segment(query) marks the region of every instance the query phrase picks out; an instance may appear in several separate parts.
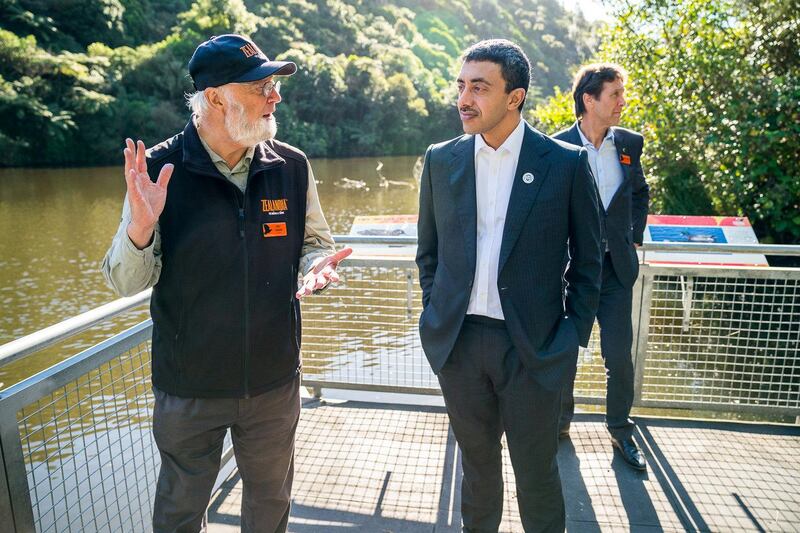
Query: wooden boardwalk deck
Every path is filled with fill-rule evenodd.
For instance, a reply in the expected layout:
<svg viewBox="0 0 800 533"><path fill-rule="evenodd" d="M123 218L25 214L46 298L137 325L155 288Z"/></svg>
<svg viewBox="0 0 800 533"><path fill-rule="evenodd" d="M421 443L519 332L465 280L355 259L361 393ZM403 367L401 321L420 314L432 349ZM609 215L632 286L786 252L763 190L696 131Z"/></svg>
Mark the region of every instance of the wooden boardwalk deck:
<svg viewBox="0 0 800 533"><path fill-rule="evenodd" d="M638 418L638 442L647 455L648 471L640 473L628 468L610 446L601 415L577 415L570 439L561 441L558 456L566 502L568 532L620 531L800 531L800 427L668 419ZM457 448L442 408L351 402L325 403L314 400L305 403L297 436L296 470L290 528L292 533L365 532L383 533L460 531L460 463ZM209 533L238 531L241 484L235 473L214 497L209 512ZM512 471L505 453L506 501L501 532L520 532Z"/></svg>

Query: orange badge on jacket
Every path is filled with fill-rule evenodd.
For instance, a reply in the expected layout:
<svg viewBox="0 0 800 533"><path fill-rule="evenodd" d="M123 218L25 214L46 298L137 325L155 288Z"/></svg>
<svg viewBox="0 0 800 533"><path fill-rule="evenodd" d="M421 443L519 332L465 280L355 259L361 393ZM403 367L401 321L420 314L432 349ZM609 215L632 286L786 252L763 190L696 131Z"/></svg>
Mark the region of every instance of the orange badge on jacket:
<svg viewBox="0 0 800 533"><path fill-rule="evenodd" d="M631 160L630 156L626 154L622 154L620 157L620 163L624 165L629 165L631 164Z"/></svg>
<svg viewBox="0 0 800 533"><path fill-rule="evenodd" d="M278 223L266 223L262 224L262 230L264 238L275 237L282 237L287 235L287 226L285 222Z"/></svg>

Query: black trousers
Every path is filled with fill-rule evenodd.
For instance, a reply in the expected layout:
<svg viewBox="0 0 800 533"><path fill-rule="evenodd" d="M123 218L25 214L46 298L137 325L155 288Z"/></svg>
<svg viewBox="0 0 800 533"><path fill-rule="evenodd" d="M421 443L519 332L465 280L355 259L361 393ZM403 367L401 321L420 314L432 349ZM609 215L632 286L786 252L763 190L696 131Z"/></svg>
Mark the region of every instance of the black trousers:
<svg viewBox="0 0 800 533"><path fill-rule="evenodd" d="M633 401L634 389L633 385L634 375L631 353L633 335L631 318L632 304L632 288L627 288L621 284L614 270L610 255L606 252L603 264L600 302L597 315L597 320L600 327L601 352L606 370L607 380L606 423L608 430L614 438L622 440L631 437L635 426L629 416ZM572 420L574 413L574 389L575 373L573 373L563 389L560 426L563 427Z"/></svg>
<svg viewBox="0 0 800 533"><path fill-rule="evenodd" d="M483 317L468 316L449 359L438 375L451 425L462 453L462 516L464 531L472 533L496 533L502 518L503 492L501 437L505 431L516 482L519 511L525 532L563 532L565 528L565 510L556 456L560 391L546 391L536 384L523 367L503 322Z"/></svg>

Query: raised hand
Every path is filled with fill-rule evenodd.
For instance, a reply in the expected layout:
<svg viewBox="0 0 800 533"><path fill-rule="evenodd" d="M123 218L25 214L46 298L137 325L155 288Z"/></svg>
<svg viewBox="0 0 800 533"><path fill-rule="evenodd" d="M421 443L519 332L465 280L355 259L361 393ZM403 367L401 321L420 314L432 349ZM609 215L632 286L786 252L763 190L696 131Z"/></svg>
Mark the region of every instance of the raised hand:
<svg viewBox="0 0 800 533"><path fill-rule="evenodd" d="M128 200L131 211L131 219L127 231L128 235L135 246L140 249L145 248L150 242L157 222L165 204L168 184L174 169L173 164L167 164L163 166L155 183L151 181L147 169L144 143L139 139L135 144L132 139L127 138L124 152L125 162L125 176L127 187Z"/></svg>
<svg viewBox="0 0 800 533"><path fill-rule="evenodd" d="M296 297L299 299L311 294L316 290L322 289L331 282L335 283L339 281L340 277L336 271L339 262L350 255L353 251L351 247L346 247L341 250L331 255L325 257L315 265L315 266L309 273L304 276L302 284L300 288L296 293Z"/></svg>

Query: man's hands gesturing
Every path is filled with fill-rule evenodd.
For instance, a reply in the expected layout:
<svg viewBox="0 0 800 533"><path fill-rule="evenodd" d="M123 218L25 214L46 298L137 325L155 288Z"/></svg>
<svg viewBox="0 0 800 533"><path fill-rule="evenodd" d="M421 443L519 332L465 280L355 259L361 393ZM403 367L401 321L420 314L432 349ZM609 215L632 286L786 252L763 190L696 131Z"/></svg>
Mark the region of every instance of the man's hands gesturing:
<svg viewBox="0 0 800 533"><path fill-rule="evenodd" d="M315 290L320 290L332 282L335 283L340 279L336 269L340 261L349 256L353 251L351 247L346 247L341 250L333 254L322 258L304 277L301 286L295 295L299 300L308 295L313 294Z"/></svg>
<svg viewBox="0 0 800 533"><path fill-rule="evenodd" d="M127 233L133 244L139 249L143 249L148 246L152 238L155 226L164 208L168 184L174 169L173 164L167 164L163 166L155 183L151 181L147 169L144 143L140 140L135 143L132 139L128 138L124 152L125 162L125 175L128 199L131 211L131 221L128 226Z"/></svg>

